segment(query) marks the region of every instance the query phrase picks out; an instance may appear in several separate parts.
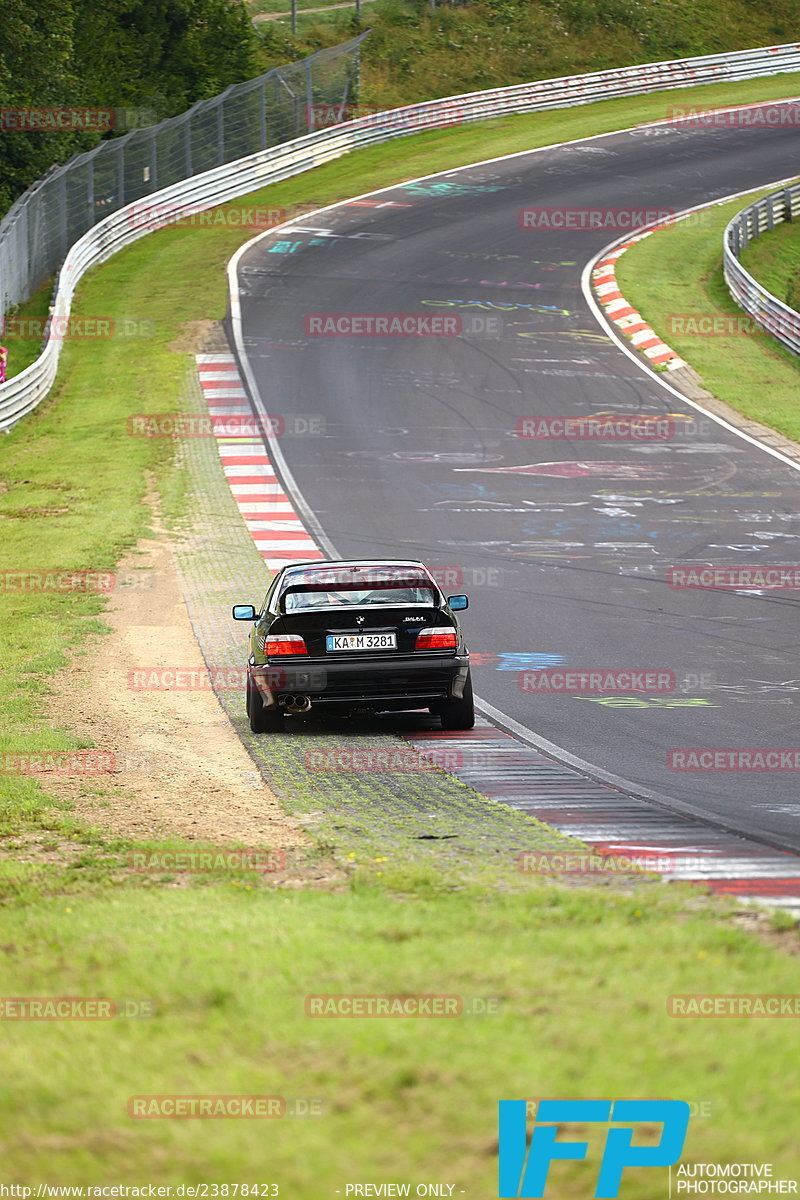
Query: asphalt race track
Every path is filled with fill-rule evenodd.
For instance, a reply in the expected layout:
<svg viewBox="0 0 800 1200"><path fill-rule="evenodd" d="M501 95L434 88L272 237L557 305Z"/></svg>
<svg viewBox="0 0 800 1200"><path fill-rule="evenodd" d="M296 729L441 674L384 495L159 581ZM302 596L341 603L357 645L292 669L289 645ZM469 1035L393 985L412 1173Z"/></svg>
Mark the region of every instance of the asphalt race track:
<svg viewBox="0 0 800 1200"><path fill-rule="evenodd" d="M796 470L676 400L601 331L579 284L585 263L625 229L521 229L519 210L679 210L784 178L796 168L800 129L710 129L656 125L450 172L315 215L253 244L239 260L244 348L262 409L284 418L281 452L328 548L343 556L418 557L440 570L446 592L467 591L472 606L466 615L477 695L507 717L601 771L621 777L635 794L656 794L800 850L798 779L796 772L674 771L666 765L669 751L686 747L789 748L797 745L797 698L800 694L799 603L796 593L675 589L666 582L669 566L694 564L781 565L799 562L800 478ZM676 416L672 439L643 441L533 440L516 435L521 417L585 416L607 412ZM461 317L461 335L434 337L307 336L306 316L321 313L410 313ZM524 690L548 668L673 671L674 687L631 692L546 694Z"/></svg>

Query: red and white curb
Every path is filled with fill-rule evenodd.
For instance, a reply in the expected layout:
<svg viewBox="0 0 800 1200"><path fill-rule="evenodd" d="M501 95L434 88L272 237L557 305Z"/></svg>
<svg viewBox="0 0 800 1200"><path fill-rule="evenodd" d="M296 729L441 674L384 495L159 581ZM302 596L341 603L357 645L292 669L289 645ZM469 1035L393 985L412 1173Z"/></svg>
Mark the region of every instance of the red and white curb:
<svg viewBox="0 0 800 1200"><path fill-rule="evenodd" d="M223 423L215 436L224 472L243 519L267 567L276 571L288 563L324 559L324 555L306 529L278 478L263 441L254 432L255 419L233 354L219 353L196 356L201 388L211 417L242 419L243 434L226 432Z"/></svg>
<svg viewBox="0 0 800 1200"><path fill-rule="evenodd" d="M644 319L623 296L620 290L615 271L616 262L623 253L643 237L657 230L650 230L613 249L600 260L592 271L592 279L594 292L607 317L636 349L643 353L654 365L661 366L669 371L688 365L654 331Z"/></svg>

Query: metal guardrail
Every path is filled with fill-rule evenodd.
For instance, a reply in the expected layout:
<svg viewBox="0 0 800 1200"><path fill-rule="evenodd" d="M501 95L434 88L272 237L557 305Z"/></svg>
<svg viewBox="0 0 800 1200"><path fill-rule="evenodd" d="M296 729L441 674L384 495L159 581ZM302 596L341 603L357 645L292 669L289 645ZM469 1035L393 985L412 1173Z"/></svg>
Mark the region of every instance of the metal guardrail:
<svg viewBox="0 0 800 1200"><path fill-rule="evenodd" d="M769 292L744 268L739 260L740 253L764 232L773 230L778 224L800 218L800 183L777 191L760 199L738 213L727 225L723 238L723 264L725 280L732 297L767 332L776 338L794 354L800 355L800 314Z"/></svg>
<svg viewBox="0 0 800 1200"><path fill-rule="evenodd" d="M138 238L184 215L198 212L335 159L350 151L430 128L443 127L510 114L584 105L603 99L638 95L660 90L800 71L800 42L732 53L650 64L534 82L456 96L390 110L343 123L258 152L175 183L151 194L152 214L140 199L98 222L73 245L67 255L57 281L52 315L63 325L68 316L74 290L83 274ZM61 343L49 332L40 358L0 388L0 430L8 429L45 397L55 379Z"/></svg>

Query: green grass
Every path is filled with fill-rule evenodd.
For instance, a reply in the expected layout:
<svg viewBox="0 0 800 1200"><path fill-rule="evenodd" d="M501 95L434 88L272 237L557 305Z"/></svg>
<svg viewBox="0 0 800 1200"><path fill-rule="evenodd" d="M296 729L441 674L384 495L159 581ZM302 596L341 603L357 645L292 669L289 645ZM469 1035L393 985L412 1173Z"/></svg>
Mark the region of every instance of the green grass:
<svg viewBox="0 0 800 1200"><path fill-rule="evenodd" d="M155 1017L101 1022L5 1022L2 1107L6 1180L77 1182L279 1182L282 1196L316 1200L353 1181L449 1181L473 1196L494 1196L497 1099L540 1096L664 1096L706 1105L711 1116L691 1123L686 1160L774 1161L777 1174L795 1176L800 1165L794 1131L798 1098L791 1020L677 1020L666 1015L666 997L673 993L798 990L797 960L755 943L747 934L713 922L660 890L645 899L542 886L522 898L477 892L401 903L372 885L344 894L268 893L231 886L226 889L115 895L15 912L3 922L2 995L66 994L152 1002ZM321 1117L274 1121L131 1120L125 1108L130 1096L242 1094L313 1098L322 1103ZM354 993L478 997L498 1001L496 1015L429 1018L318 1019L305 1016L306 995ZM622 1194L630 1200L647 1200L666 1193L666 1172L630 1171ZM553 1169L563 1200L586 1197L594 1164Z"/></svg>
<svg viewBox="0 0 800 1200"><path fill-rule="evenodd" d="M292 37L285 21L259 23L264 67L304 56L369 28L371 32L362 47L361 101L391 107L441 96L573 74L793 41L796 35L800 8L799 0L778 0L773 4L743 0L672 0L659 4L625 0L478 0L458 8L442 3L432 12L426 0L384 0L377 4L364 4L360 24L354 15L354 7L301 18L297 36ZM249 11L277 11L284 5L267 0L254 0Z"/></svg>
<svg viewBox="0 0 800 1200"><path fill-rule="evenodd" d="M763 234L742 253L740 260L743 266L772 294L795 308L800 304L800 289L797 284L800 273L800 235L796 224L783 223L774 230Z"/></svg>
<svg viewBox="0 0 800 1200"><path fill-rule="evenodd" d="M732 927L727 908L687 888L559 886L521 879L501 860L479 888L429 862L350 865L351 881L330 893L273 890L242 878L133 878L119 866L131 844L81 827L30 778L2 775L5 846L0 995L98 995L155 1001L155 1018L104 1023L4 1022L4 1081L0 1087L6 1180L76 1182L278 1181L284 1197L315 1200L354 1180L452 1181L472 1195L494 1195L496 1100L513 1096L656 1095L711 1102L712 1116L692 1123L687 1158L774 1160L784 1175L796 1168L791 1137L797 1102L791 1021L677 1021L664 1015L669 992L798 992L797 960ZM224 264L246 235L238 227L165 228L111 259L80 286L74 312L148 324L149 337L66 343L57 386L48 402L3 440L0 456L0 508L6 565L110 569L149 527L143 492L150 481L168 497L172 520L188 516L180 472L164 443L125 437L125 419L133 413L177 411L189 356L169 348L194 322L223 316L226 300ZM431 132L360 153L236 202L314 206L437 169L657 117L677 94ZM103 629L104 599L86 595L40 596L0 592L0 702L5 716L0 750L73 748L76 740L47 722L42 704L69 652L88 653ZM129 1095L164 1093L282 1094L323 1099L324 1117L276 1122L131 1121L124 1108ZM500 997L502 1014L480 1019L311 1021L302 1014L306 992L417 992ZM33 835L73 847L74 858L51 869L14 863L14 848ZM704 90L709 103L792 91L792 79ZM588 1194L581 1168L566 1167L559 1195L569 1200ZM650 1200L654 1182L639 1172L624 1189L630 1200ZM347 844L326 848L346 862Z"/></svg>
<svg viewBox="0 0 800 1200"><path fill-rule="evenodd" d="M800 403L798 399L798 360L769 336L736 333L722 337L680 332L674 320L688 314L728 317L738 321L745 316L731 298L722 274L721 257L722 233L727 222L751 200L772 189L764 189L654 234L631 247L617 263L617 276L623 294L648 321L658 334L700 374L703 383L713 394L747 416L800 441Z"/></svg>

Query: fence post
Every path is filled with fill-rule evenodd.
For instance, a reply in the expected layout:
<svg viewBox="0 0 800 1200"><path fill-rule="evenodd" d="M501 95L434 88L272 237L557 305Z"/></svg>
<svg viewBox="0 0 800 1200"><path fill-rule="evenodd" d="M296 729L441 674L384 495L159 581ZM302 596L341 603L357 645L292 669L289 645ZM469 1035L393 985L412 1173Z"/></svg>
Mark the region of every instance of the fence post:
<svg viewBox="0 0 800 1200"><path fill-rule="evenodd" d="M63 169L59 177L59 259L63 258L70 247L70 235L67 228L68 197L67 188L67 172Z"/></svg>
<svg viewBox="0 0 800 1200"><path fill-rule="evenodd" d="M308 132L313 132L315 127L314 110L314 98L312 72L312 62L308 59L305 64L306 122L306 128Z"/></svg>
<svg viewBox="0 0 800 1200"><path fill-rule="evenodd" d="M24 228L17 241L18 248L24 247L25 253L19 255L20 271L24 268L26 289L30 288L31 278L31 263L33 259L33 235L30 206L24 206L19 216L24 222ZM8 295L4 294L2 298L3 306L2 317L9 307ZM26 295L30 294L30 290L26 290Z"/></svg>
<svg viewBox="0 0 800 1200"><path fill-rule="evenodd" d="M261 82L259 93L260 100L259 109L260 135L261 149L266 149L267 145L267 126L266 103L266 77Z"/></svg>
<svg viewBox="0 0 800 1200"><path fill-rule="evenodd" d="M150 137L149 153L150 167L150 191L154 191L158 189L158 163L156 135L154 131Z"/></svg>
<svg viewBox="0 0 800 1200"><path fill-rule="evenodd" d="M184 161L186 176L189 177L193 175L192 139L191 117L188 113L184 126Z"/></svg>
<svg viewBox="0 0 800 1200"><path fill-rule="evenodd" d="M354 58L352 76L348 71L345 89L345 98L346 102L350 102L352 92L352 102L357 103L360 96L360 79L361 49L360 44L356 47Z"/></svg>
<svg viewBox="0 0 800 1200"><path fill-rule="evenodd" d="M116 207L122 207L125 203L125 181L124 158L124 153L125 141L120 141L117 150L116 177L117 181L117 203Z"/></svg>
<svg viewBox="0 0 800 1200"><path fill-rule="evenodd" d="M218 165L224 165L225 161L225 142L224 119L224 111L222 101L217 106L216 120L217 128L218 152Z"/></svg>
<svg viewBox="0 0 800 1200"><path fill-rule="evenodd" d="M88 162L87 181L87 197L88 219L87 228L91 228L96 223L96 216L94 200L94 160L90 158Z"/></svg>
<svg viewBox="0 0 800 1200"><path fill-rule="evenodd" d="M302 104L302 100L279 71L278 78L289 96L292 110L293 126L291 137L295 138L301 135L301 116L300 111Z"/></svg>

